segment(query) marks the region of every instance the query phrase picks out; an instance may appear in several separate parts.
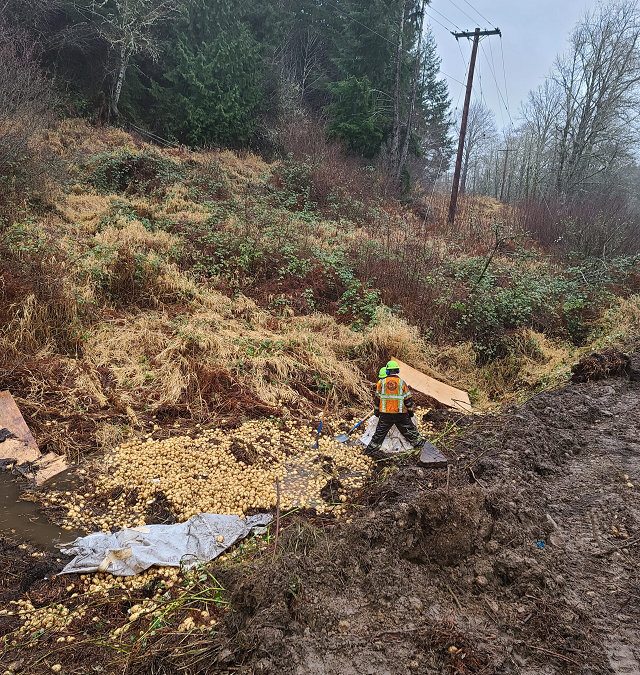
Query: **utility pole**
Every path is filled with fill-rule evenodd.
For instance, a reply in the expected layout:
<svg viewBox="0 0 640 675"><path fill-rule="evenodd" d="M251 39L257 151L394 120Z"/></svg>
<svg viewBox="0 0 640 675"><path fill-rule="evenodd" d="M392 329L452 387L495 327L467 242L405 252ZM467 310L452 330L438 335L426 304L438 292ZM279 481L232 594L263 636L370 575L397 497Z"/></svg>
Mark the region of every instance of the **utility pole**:
<svg viewBox="0 0 640 675"><path fill-rule="evenodd" d="M456 39L465 38L473 38L473 46L471 59L468 76L465 100L461 125L459 143L454 174L448 221L452 225L455 219L463 155L473 83L477 54L479 43L481 37L496 35L501 35L501 31L497 28L490 31L482 31L477 27L474 32L451 33Z"/></svg>
<svg viewBox="0 0 640 675"><path fill-rule="evenodd" d="M505 152L505 158L504 163L502 183L500 197L500 202L504 201L503 200L504 192L506 177L508 158L509 152L509 148L502 150L498 150L498 152Z"/></svg>

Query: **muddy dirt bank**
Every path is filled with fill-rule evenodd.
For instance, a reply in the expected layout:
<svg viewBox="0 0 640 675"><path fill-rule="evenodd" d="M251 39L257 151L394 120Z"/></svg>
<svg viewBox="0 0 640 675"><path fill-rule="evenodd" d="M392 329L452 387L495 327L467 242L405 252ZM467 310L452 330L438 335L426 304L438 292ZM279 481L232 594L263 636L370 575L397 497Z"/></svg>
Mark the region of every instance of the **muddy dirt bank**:
<svg viewBox="0 0 640 675"><path fill-rule="evenodd" d="M261 565L241 578L227 579L227 587L235 588L227 627L233 638L223 658L244 673L289 673L299 675L354 675L415 673L588 674L640 672L639 587L640 482L640 385L623 379L610 379L593 384L579 384L541 395L495 419L478 421L450 448L454 467L447 486L446 472L426 472L416 466L404 466L368 496L369 504L350 525L330 530L290 529L282 547L287 550L274 565Z"/></svg>
<svg viewBox="0 0 640 675"><path fill-rule="evenodd" d="M231 608L221 615L215 633L196 637L173 633L156 644L149 633L148 649L110 671L139 674L214 673L317 675L397 675L408 673L510 675L610 675L640 673L640 575L637 562L640 551L640 384L624 379L609 379L596 383L576 384L539 396L499 416L476 419L444 450L451 459L452 472L424 470L411 461L391 470L380 467L372 484L350 500L357 505L341 523L308 514L282 529L275 562L270 551L242 565L215 564L211 571L226 589L223 595ZM4 555L20 554L21 568L12 569L11 599L21 594L48 602L47 587L64 601L64 582L42 580L50 571L43 569L29 587L31 550L3 550ZM19 650L10 657L24 659L24 672L45 673L52 659L62 664L62 672L89 672L84 650L67 645L64 654L49 653L42 662L43 652ZM92 641L92 658L107 674L110 661Z"/></svg>

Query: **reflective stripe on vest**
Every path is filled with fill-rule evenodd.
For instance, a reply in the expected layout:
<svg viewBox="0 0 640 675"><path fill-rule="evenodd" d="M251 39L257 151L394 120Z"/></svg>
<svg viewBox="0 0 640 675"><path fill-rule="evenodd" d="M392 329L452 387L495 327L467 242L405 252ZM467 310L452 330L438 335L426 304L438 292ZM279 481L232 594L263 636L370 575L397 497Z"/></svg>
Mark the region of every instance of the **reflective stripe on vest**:
<svg viewBox="0 0 640 675"><path fill-rule="evenodd" d="M393 377L394 378L386 378L381 381L381 391L376 393L380 400L380 412L388 412L387 401L397 401L397 411L399 413L404 413L405 409L404 400L410 396L410 392L402 393L405 387L405 384L402 379ZM388 379L398 380L398 394L390 394L386 392ZM388 407L396 408L396 405L393 405ZM391 390L395 390L394 386Z"/></svg>

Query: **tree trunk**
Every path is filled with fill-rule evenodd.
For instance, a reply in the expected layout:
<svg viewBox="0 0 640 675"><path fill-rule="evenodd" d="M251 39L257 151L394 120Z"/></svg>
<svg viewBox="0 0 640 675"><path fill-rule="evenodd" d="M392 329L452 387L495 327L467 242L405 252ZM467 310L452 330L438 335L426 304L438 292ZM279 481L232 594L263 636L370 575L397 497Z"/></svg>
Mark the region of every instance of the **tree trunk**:
<svg viewBox="0 0 640 675"><path fill-rule="evenodd" d="M128 65L129 55L123 46L120 52L118 76L113 91L110 107L111 115L114 120L117 120L119 116L118 106L127 69Z"/></svg>
<svg viewBox="0 0 640 675"><path fill-rule="evenodd" d="M396 63L394 102L394 113L391 148L390 151L389 166L391 175L395 175L395 171L399 162L399 158L398 154L399 148L400 126L400 88L403 45L403 34L405 15L405 2L403 0L402 4L399 28L398 45Z"/></svg>
<svg viewBox="0 0 640 675"><path fill-rule="evenodd" d="M410 143L417 91L418 81L420 72L422 43L424 26L425 8L427 0L422 0L419 34L412 87L410 107L407 121L405 137L396 173L396 180L399 180L407 160Z"/></svg>

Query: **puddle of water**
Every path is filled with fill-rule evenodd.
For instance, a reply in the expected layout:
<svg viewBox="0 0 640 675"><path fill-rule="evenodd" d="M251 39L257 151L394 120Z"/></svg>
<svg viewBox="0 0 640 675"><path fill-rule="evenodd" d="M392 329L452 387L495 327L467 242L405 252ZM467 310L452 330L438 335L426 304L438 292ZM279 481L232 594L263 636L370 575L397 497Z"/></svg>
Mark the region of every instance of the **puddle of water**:
<svg viewBox="0 0 640 675"><path fill-rule="evenodd" d="M64 530L60 527L49 522L41 505L33 502L20 500L22 489L21 484L10 473L0 472L0 533L21 540L50 549L54 548L56 544L70 542L85 533ZM67 485L76 487L74 478L68 475L61 474L45 486L62 490Z"/></svg>

